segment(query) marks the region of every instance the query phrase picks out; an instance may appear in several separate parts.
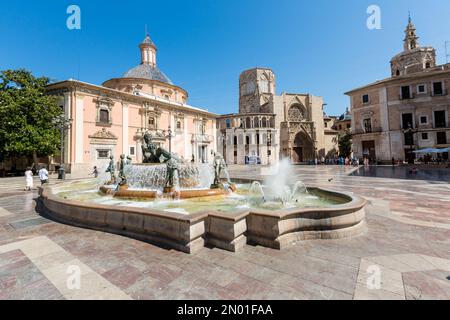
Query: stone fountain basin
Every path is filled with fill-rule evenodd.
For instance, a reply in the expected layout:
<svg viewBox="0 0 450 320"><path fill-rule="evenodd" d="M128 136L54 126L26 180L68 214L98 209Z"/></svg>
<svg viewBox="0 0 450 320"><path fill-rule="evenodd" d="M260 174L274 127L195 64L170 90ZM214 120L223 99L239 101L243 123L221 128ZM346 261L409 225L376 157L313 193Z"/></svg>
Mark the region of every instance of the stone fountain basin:
<svg viewBox="0 0 450 320"><path fill-rule="evenodd" d="M153 199L157 198L157 191L134 190L123 188L116 191L112 189L105 186L102 186L98 189L104 194L112 195L116 198L131 199ZM189 199L203 197L210 197L215 196L226 195L225 189L220 188L216 189L209 189L187 190L179 190L179 199ZM234 188L234 186L231 187Z"/></svg>
<svg viewBox="0 0 450 320"><path fill-rule="evenodd" d="M226 250L235 252L243 248L247 244L258 245L281 250L288 247L297 241L319 239L337 239L356 236L366 232L365 212L364 208L367 203L365 199L350 193L317 188L308 188L312 193L316 191L329 196L343 199L347 203L319 208L297 208L268 211L262 210L242 210L231 213L215 212L213 204L210 210L204 212L185 215L177 213L144 208L93 204L75 200L69 200L56 196L52 186L46 186L39 189L40 198L48 215L57 221L78 227L86 228L123 235L148 242L169 249L174 249L188 253L196 253L206 245L220 248Z"/></svg>

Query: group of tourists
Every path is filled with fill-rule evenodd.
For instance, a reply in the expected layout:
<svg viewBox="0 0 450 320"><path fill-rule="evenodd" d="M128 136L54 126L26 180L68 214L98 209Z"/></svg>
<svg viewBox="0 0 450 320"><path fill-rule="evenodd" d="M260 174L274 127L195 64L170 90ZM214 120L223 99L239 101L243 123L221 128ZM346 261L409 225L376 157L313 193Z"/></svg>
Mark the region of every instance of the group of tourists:
<svg viewBox="0 0 450 320"><path fill-rule="evenodd" d="M355 157L346 157L340 156L342 157L334 158L328 158L322 157L321 159L315 158L314 163L316 165L340 165L351 166L349 165L358 166L359 164L359 159Z"/></svg>

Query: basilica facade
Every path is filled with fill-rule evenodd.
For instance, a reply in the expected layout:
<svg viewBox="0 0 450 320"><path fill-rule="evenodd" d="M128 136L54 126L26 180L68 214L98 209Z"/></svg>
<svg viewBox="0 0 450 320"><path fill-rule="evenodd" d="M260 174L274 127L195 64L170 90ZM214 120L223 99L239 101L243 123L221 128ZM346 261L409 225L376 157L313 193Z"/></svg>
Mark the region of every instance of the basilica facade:
<svg viewBox="0 0 450 320"><path fill-rule="evenodd" d="M52 84L47 87L48 93L60 97L60 105L71 124L65 136L63 158L63 163L72 177L85 176L96 166L101 170L107 167L110 155L118 160L121 154L130 155L135 163L141 163L143 159L142 144L144 133L150 133L157 145L173 152L188 161L203 162L212 161L216 145L216 114L188 105L188 92L175 84L157 67L157 48L148 35L139 46L141 59L140 64L126 72L120 77L108 80L100 86L75 80L69 80Z"/></svg>
<svg viewBox="0 0 450 320"><path fill-rule="evenodd" d="M217 120L218 134L218 150L222 152L228 164L244 164L249 163L265 165L276 164L281 158L289 158L292 163L305 163L321 157L335 157L338 151L337 131L330 127L326 128L323 99L310 94L290 93L284 93L276 96L276 78L272 70L267 68L256 68L242 72L239 82L239 113L220 116Z"/></svg>

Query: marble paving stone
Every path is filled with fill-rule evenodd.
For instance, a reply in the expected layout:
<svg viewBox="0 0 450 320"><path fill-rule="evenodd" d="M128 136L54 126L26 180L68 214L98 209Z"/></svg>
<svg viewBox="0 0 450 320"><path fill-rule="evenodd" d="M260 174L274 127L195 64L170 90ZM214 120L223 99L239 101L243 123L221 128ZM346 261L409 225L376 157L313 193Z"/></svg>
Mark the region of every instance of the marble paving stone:
<svg viewBox="0 0 450 320"><path fill-rule="evenodd" d="M49 220L44 218L38 217L40 218L33 218L25 220L18 221L9 223L15 230L17 230L32 227L41 225L46 224L53 223Z"/></svg>
<svg viewBox="0 0 450 320"><path fill-rule="evenodd" d="M5 217L7 217L12 215L14 214L4 208L0 207L0 218Z"/></svg>
<svg viewBox="0 0 450 320"><path fill-rule="evenodd" d="M183 299L416 299L448 299L448 287L450 272L450 188L448 184L437 184L426 181L416 181L346 176L345 171L333 166L325 166L315 169L308 166L295 166L291 176L292 180L300 179L309 185L351 191L371 201L366 208L368 232L362 236L336 240L319 240L298 242L281 251L259 246L245 246L241 252L233 253L214 248L206 248L195 255L189 255L125 237L53 223L44 224L16 230L8 224L40 217L36 210L36 192L11 194L5 197L0 194L0 207L8 211L8 216L0 216L0 288L0 299ZM65 292L68 264L81 264L83 286L87 284L85 291ZM367 289L367 265L379 264L381 272L381 290ZM238 176L255 179L259 176L258 170L245 167L231 170ZM327 182L330 177L334 178L332 183ZM0 179L0 189L4 180Z"/></svg>
<svg viewBox="0 0 450 320"><path fill-rule="evenodd" d="M355 290L354 299L357 300L406 300L405 295L396 294L389 291L387 291L379 289L368 289L367 286L357 283Z"/></svg>

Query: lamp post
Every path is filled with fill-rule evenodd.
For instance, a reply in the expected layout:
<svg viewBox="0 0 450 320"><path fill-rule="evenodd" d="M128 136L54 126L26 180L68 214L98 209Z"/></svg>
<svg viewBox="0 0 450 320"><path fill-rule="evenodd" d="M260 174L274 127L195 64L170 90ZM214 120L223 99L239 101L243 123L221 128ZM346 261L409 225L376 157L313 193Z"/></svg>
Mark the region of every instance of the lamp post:
<svg viewBox="0 0 450 320"><path fill-rule="evenodd" d="M164 131L164 135L166 139L167 137L169 141L169 153L172 153L172 138L176 137L175 136L172 130L170 125L167 132L167 134L166 136Z"/></svg>
<svg viewBox="0 0 450 320"><path fill-rule="evenodd" d="M415 133L418 131L413 129L410 123L408 123L408 125L407 129L404 129L405 139L407 134L410 138L410 142L409 147L410 154L409 155L410 159L407 159L412 162L414 161L412 155L412 150L414 146L414 133Z"/></svg>
<svg viewBox="0 0 450 320"><path fill-rule="evenodd" d="M226 134L224 133L222 133L222 140L223 152L223 156L226 162Z"/></svg>
<svg viewBox="0 0 450 320"><path fill-rule="evenodd" d="M63 114L53 119L53 123L60 131L60 139L61 137L60 146L60 154L61 160L59 172L58 179L63 180L65 179L64 156L65 158L64 151L65 153L64 140L66 131L70 129L73 121L72 119L68 118Z"/></svg>

